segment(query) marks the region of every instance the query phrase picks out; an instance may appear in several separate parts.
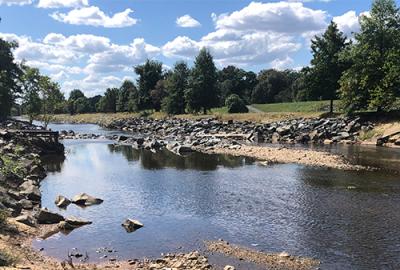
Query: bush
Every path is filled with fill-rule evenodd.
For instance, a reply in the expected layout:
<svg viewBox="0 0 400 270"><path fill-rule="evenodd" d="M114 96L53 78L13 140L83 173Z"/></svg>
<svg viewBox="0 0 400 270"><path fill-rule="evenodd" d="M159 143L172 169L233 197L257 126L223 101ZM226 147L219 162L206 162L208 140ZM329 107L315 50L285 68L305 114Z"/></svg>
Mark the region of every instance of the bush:
<svg viewBox="0 0 400 270"><path fill-rule="evenodd" d="M245 103L238 95L234 94L233 94L229 96L228 96L225 101L225 104L228 109L228 112L231 113L248 113L249 110L248 109Z"/></svg>

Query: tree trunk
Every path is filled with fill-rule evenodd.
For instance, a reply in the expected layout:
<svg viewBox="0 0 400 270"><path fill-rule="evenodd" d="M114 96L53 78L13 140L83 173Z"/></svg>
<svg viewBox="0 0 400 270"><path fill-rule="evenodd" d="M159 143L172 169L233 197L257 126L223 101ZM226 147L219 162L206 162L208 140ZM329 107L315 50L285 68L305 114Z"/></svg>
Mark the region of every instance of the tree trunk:
<svg viewBox="0 0 400 270"><path fill-rule="evenodd" d="M331 99L330 102L330 113L333 114L333 99Z"/></svg>
<svg viewBox="0 0 400 270"><path fill-rule="evenodd" d="M206 115L207 113L207 109L205 108L203 108L203 114Z"/></svg>

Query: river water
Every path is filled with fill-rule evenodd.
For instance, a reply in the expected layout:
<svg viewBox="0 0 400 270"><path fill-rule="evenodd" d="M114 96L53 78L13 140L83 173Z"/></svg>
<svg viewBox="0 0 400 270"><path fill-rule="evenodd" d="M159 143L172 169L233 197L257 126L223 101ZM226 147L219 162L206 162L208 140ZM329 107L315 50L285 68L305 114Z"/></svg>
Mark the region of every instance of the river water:
<svg viewBox="0 0 400 270"><path fill-rule="evenodd" d="M196 153L186 157L179 157L167 151L154 153L125 146L115 146L109 141L65 141L67 155L64 161L53 160L48 166L51 171L41 185L42 205L67 216L75 216L93 221L92 225L80 228L67 235L57 234L45 240L35 240L34 247L43 248L45 254L62 259L74 248L88 254L90 261L100 261L115 258L127 259L146 257L158 257L161 253L189 251L203 248L203 241L223 238L230 242L269 252L286 251L291 254L312 257L321 260L321 269L400 269L400 175L392 171L400 159L400 153L396 150L357 147L335 148L329 150L344 154L361 163L380 165L388 164L387 169L374 172L347 172L331 169L314 168L290 164L275 165L266 167L258 165L253 159L216 155L212 156ZM71 198L82 191L104 199L104 204L83 209L71 204L67 210L58 209L54 204L55 197L60 194ZM108 134L113 133L93 125L52 125L52 129L70 129L86 133ZM120 224L127 218L139 219L146 226L132 233L127 233ZM117 252L107 253L107 259L101 258L104 254L95 252L100 248L106 248Z"/></svg>

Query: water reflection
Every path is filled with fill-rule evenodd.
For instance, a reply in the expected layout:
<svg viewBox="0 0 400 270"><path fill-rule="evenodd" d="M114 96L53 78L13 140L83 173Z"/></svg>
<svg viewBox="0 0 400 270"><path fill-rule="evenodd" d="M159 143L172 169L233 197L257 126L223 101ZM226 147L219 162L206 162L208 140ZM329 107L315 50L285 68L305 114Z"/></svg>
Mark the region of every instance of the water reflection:
<svg viewBox="0 0 400 270"><path fill-rule="evenodd" d="M220 165L228 168L233 168L253 164L256 159L245 157L238 157L222 155L209 155L195 152L184 156L179 156L165 149L154 153L150 151L142 149L135 149L131 147L111 144L107 145L111 153L120 153L129 161L140 161L141 166L145 169L151 170L155 169L174 168L180 170L184 170L189 169L203 171L209 171L216 170Z"/></svg>
<svg viewBox="0 0 400 270"><path fill-rule="evenodd" d="M247 246L257 245L257 249L280 252L284 250L294 254L314 257L322 260L322 269L393 269L400 264L400 229L400 213L397 208L400 203L400 182L397 175L383 172L350 172L328 169L312 168L290 164L265 167L255 165L253 161L248 159L196 154L185 157L179 157L167 151L155 153L133 149L127 146L117 146L100 143L72 143L67 146L67 158L60 167L62 171L50 173L42 183L42 205L67 216L75 216L94 221L92 225L77 229L68 236L57 234L44 241L37 241L33 244L39 248L43 247L46 254L62 258L68 251L76 247L90 255L91 260L100 260L96 248L110 247L118 251L118 256L125 258L148 256L157 256L161 253L190 250L200 248L203 240L223 238L229 241ZM54 203L55 197L60 194L70 198L82 191L105 200L103 204L83 209L71 204L67 210L57 209ZM120 225L127 217L141 221L146 226L129 235Z"/></svg>

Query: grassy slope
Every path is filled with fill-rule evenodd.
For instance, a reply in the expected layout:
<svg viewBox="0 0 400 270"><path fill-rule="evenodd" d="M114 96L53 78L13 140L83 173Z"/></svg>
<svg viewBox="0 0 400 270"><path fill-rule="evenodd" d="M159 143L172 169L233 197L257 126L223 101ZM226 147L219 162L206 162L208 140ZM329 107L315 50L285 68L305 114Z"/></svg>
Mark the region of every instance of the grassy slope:
<svg viewBox="0 0 400 270"><path fill-rule="evenodd" d="M330 101L308 101L306 102L281 103L269 104L253 104L252 106L264 112L329 112ZM340 112L339 105L339 101L334 101L334 112Z"/></svg>

